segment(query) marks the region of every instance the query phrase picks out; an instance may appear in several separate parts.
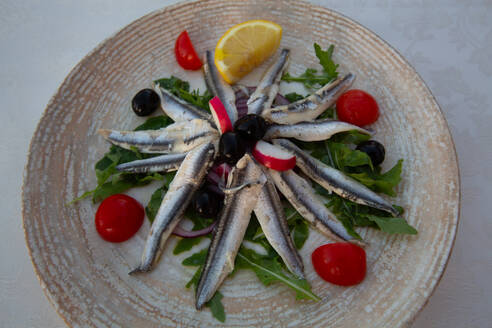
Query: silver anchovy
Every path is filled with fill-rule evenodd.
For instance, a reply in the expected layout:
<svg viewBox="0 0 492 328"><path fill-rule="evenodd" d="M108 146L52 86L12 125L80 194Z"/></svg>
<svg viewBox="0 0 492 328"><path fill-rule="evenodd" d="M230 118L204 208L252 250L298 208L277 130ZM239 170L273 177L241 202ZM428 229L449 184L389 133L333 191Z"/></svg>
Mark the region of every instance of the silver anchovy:
<svg viewBox="0 0 492 328"><path fill-rule="evenodd" d="M202 109L185 101L180 98L175 96L171 92L164 88L160 87L158 83L155 83L154 86L155 91L160 95L161 103L161 107L165 114L167 115L176 122L182 121L186 121L196 119L202 119L207 121L213 125L215 124L211 115Z"/></svg>
<svg viewBox="0 0 492 328"><path fill-rule="evenodd" d="M199 119L194 119L189 121L183 121L174 123L162 129L156 130L134 131L120 131L100 129L99 132L103 137L112 143L127 149L135 148L144 153L181 153L186 152L203 143L216 140L219 135L217 130L213 128L209 122Z"/></svg>
<svg viewBox="0 0 492 328"><path fill-rule="evenodd" d="M304 279L304 268L302 260L296 249L292 240L285 216L283 207L275 187L272 181L268 180L263 186L259 195L254 211L256 216L265 236L270 244L281 257L289 270L300 278Z"/></svg>
<svg viewBox="0 0 492 328"><path fill-rule="evenodd" d="M344 132L354 130L365 134L372 135L369 131L352 124L336 120L325 119L323 120L312 121L286 125L278 124L273 124L269 126L264 137L265 139L284 138L293 138L304 141L320 141L328 139L336 133Z"/></svg>
<svg viewBox="0 0 492 328"><path fill-rule="evenodd" d="M141 160L137 160L130 162L121 164L116 166L117 171L136 173L163 172L168 172L177 170L184 159L187 153L179 153L177 154L167 154Z"/></svg>
<svg viewBox="0 0 492 328"><path fill-rule="evenodd" d="M281 172L269 169L269 173L279 190L299 213L305 219L309 222L322 233L328 237L336 241L350 240L354 238L348 234L342 223L338 221L333 213L327 209L319 195L317 195L308 182L292 171L293 170L281 171Z"/></svg>
<svg viewBox="0 0 492 328"><path fill-rule="evenodd" d="M219 98L223 104L231 120L232 124L237 120L238 116L236 107L235 102L235 93L233 89L222 77L218 71L215 65L214 61L214 57L211 51L207 50L205 54L203 67L204 77L208 90L215 96Z"/></svg>
<svg viewBox="0 0 492 328"><path fill-rule="evenodd" d="M175 177L171 183L168 190L163 199L157 214L153 222L147 238L145 246L139 266L129 273L145 272L150 271L159 259L164 249L165 243L172 232L181 219L183 214L192 198L195 191L197 190L205 176L214 156L215 149L213 143L207 143L197 147L188 153L179 168Z"/></svg>
<svg viewBox="0 0 492 328"><path fill-rule="evenodd" d="M355 76L349 72L346 76L324 86L313 94L305 98L287 105L266 109L263 112L263 117L268 120L276 123L285 124L291 124L315 119L336 102L337 98L353 84Z"/></svg>
<svg viewBox="0 0 492 328"><path fill-rule="evenodd" d="M248 114L252 114L261 115L262 111L267 108L270 108L278 92L280 80L284 71L287 68L290 51L289 49L282 49L279 59L268 68L261 80L256 89L247 101L248 109Z"/></svg>
<svg viewBox="0 0 492 328"><path fill-rule="evenodd" d="M229 193L225 195L224 205L209 248L206 260L198 285L196 292L196 308L201 309L205 303L211 299L225 278L233 271L235 258L241 244L260 190L262 185L254 183L233 193ZM249 154L245 154L237 163L229 175L227 186L229 188L242 185L251 181L257 181L261 179L265 182L266 178L260 166L253 160Z"/></svg>
<svg viewBox="0 0 492 328"><path fill-rule="evenodd" d="M290 141L283 139L278 139L273 141L274 144L279 146L296 156L296 164L307 176L326 189L335 193L340 196L356 203L365 205L386 211L396 216L400 213L388 202L380 196L357 181L347 176L340 171L326 165L317 159L310 156Z"/></svg>

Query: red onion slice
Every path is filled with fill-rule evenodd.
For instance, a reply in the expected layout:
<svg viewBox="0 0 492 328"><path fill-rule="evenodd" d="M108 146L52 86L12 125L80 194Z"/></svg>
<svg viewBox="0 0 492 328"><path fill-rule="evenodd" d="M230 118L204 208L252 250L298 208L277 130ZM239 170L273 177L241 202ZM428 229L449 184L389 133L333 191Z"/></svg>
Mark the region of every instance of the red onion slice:
<svg viewBox="0 0 492 328"><path fill-rule="evenodd" d="M274 100L274 106L279 106L286 105L290 104L290 101L282 95L279 93L277 93L276 98Z"/></svg>
<svg viewBox="0 0 492 328"><path fill-rule="evenodd" d="M239 118L247 114L248 109L247 102L250 96L256 89L256 87L251 87L241 86L235 88L236 102L236 106L238 113L238 118ZM273 102L273 106L279 106L291 104L284 96L279 93L278 92Z"/></svg>
<svg viewBox="0 0 492 328"><path fill-rule="evenodd" d="M187 238L193 238L206 235L207 234L211 232L217 223L217 219L209 226L205 228L200 230L192 231L185 230L178 225L174 230L172 234L180 237Z"/></svg>

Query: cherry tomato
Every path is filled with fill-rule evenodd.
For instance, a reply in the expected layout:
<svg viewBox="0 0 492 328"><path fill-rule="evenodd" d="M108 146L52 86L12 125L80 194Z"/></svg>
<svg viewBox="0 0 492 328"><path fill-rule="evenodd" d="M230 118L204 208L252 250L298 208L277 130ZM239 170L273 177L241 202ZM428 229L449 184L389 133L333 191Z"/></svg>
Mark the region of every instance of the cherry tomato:
<svg viewBox="0 0 492 328"><path fill-rule="evenodd" d="M103 239L110 242L122 242L127 240L133 236L138 231L142 224L145 215L144 210L141 204L131 197L121 194L116 194L104 199L99 206L95 216L95 220L96 230Z"/></svg>
<svg viewBox="0 0 492 328"><path fill-rule="evenodd" d="M353 89L342 94L338 99L336 105L337 115L340 120L359 126L363 126L374 123L379 118L379 107L373 96L362 90Z"/></svg>
<svg viewBox="0 0 492 328"><path fill-rule="evenodd" d="M193 46L186 30L185 29L178 37L175 44L175 55L177 61L181 67L187 70L197 70L202 67L202 63Z"/></svg>
<svg viewBox="0 0 492 328"><path fill-rule="evenodd" d="M321 278L336 285L347 286L355 285L359 283L364 279L366 272L366 254L363 248L354 244L345 242L340 242L338 243L333 243L320 246L312 253L312 259L313 267Z"/></svg>

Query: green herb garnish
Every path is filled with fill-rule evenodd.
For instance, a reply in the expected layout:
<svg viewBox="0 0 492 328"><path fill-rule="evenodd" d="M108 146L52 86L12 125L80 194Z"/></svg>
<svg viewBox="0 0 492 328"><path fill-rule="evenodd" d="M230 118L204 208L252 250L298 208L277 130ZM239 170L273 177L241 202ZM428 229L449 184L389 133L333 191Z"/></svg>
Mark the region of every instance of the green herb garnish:
<svg viewBox="0 0 492 328"><path fill-rule="evenodd" d="M282 81L289 82L299 82L303 84L307 89L317 89L333 81L339 76L337 71L338 65L334 63L332 59L332 55L334 50L334 45L330 45L326 51L323 51L320 46L316 43L314 43L314 50L319 62L322 67L322 71L318 73L318 70L311 68L306 69L304 73L296 77L286 73L282 76Z"/></svg>
<svg viewBox="0 0 492 328"><path fill-rule="evenodd" d="M209 111L208 103L213 97L211 93L207 89L202 95L198 89L190 91L190 87L189 83L178 78L174 76L169 77L171 78L164 78L156 80L153 82L168 90L176 96L186 101L207 111Z"/></svg>

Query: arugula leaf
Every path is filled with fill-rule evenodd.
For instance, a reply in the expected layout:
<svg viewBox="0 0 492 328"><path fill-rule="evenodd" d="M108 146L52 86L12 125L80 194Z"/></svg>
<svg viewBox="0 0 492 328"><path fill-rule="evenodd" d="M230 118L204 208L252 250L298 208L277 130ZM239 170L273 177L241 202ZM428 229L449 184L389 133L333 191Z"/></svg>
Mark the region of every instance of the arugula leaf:
<svg viewBox="0 0 492 328"><path fill-rule="evenodd" d="M159 84L159 86L168 90L174 93L175 90L179 90L180 89L185 91L189 91L190 89L190 85L189 83L174 76L172 76L168 78L162 78L154 81L155 84ZM174 95L178 96L180 95L176 94Z"/></svg>
<svg viewBox="0 0 492 328"><path fill-rule="evenodd" d="M324 119L336 119L336 111L334 107L330 107L318 117L319 120Z"/></svg>
<svg viewBox="0 0 492 328"><path fill-rule="evenodd" d="M334 63L332 59L332 55L334 50L334 46L333 44L329 46L329 48L325 51L322 50L320 46L316 43L314 43L314 45L315 53L318 58L320 63L327 75L332 76L335 78L338 76L337 69L339 65Z"/></svg>
<svg viewBox="0 0 492 328"><path fill-rule="evenodd" d="M148 119L142 124L135 128L134 131L149 130L157 130L165 127L173 123L173 120L167 116L161 115L159 116L152 117Z"/></svg>
<svg viewBox="0 0 492 328"><path fill-rule="evenodd" d="M102 159L98 161L95 165L95 169L98 185L102 185L108 178L117 172L116 167L119 164L128 162L139 159L134 151L125 149L118 146L112 145L109 151L104 155Z"/></svg>
<svg viewBox="0 0 492 328"><path fill-rule="evenodd" d="M124 192L129 189L135 187L143 186L149 184L153 180L162 180L163 178L160 174L156 173L150 175L132 174L120 173L114 175L110 181L97 186L97 188L93 190L92 195L93 202L95 203L99 202L108 197L112 195Z"/></svg>
<svg viewBox="0 0 492 328"><path fill-rule="evenodd" d="M347 173L352 177L374 191L379 192L386 194L390 196L396 196L395 189L401 180L402 165L403 161L401 158L390 170L382 174L378 171L372 171L364 167L360 168L361 172L355 173Z"/></svg>
<svg viewBox="0 0 492 328"><path fill-rule="evenodd" d="M149 202L145 208L145 211L150 222L152 223L157 213L163 198L167 190L165 187L160 187L154 191Z"/></svg>
<svg viewBox="0 0 492 328"><path fill-rule="evenodd" d="M182 265L189 266L201 266L205 264L206 257L208 252L208 248L205 248L198 252L197 252L186 258L182 261Z"/></svg>
<svg viewBox="0 0 492 328"><path fill-rule="evenodd" d="M191 250L195 245L199 244L203 237L197 237L193 238L183 238L178 241L173 251L173 254L176 255Z"/></svg>
<svg viewBox="0 0 492 328"><path fill-rule="evenodd" d="M191 279L189 280L185 286L186 288L190 288L191 286L195 286L195 288L198 284L199 279L201 274L202 268L202 266L200 266L195 272Z"/></svg>
<svg viewBox="0 0 492 328"><path fill-rule="evenodd" d="M190 87L189 83L178 78L174 76L169 77L171 78L166 78L158 79L153 82L160 85L159 86L168 90L176 96L186 101L207 111L209 110L208 102L214 97L207 89L202 95L198 89L190 91Z"/></svg>
<svg viewBox="0 0 492 328"><path fill-rule="evenodd" d="M392 234L411 234L413 235L418 233L416 229L409 225L403 218L383 217L372 215L365 215L368 219L376 223L381 230L387 233Z"/></svg>
<svg viewBox="0 0 492 328"><path fill-rule="evenodd" d="M203 267L205 263L208 251L207 247L198 252L183 260L182 264L186 266L199 266L195 273L190 280L186 285L186 288L190 288L192 286L197 287L198 283ZM222 322L225 322L225 313L223 305L221 301L223 296L218 290L214 295L204 306L209 307L213 317Z"/></svg>
<svg viewBox="0 0 492 328"><path fill-rule="evenodd" d="M293 92L285 95L284 96L290 103L291 101L291 103L305 98L306 97L295 92Z"/></svg>
<svg viewBox="0 0 492 328"><path fill-rule="evenodd" d="M277 257L273 259L263 256L247 248L241 247L236 258L236 266L240 268L246 268L252 270L263 284L267 286L275 282L281 282L296 291L296 299L309 299L319 301L319 297L312 293L310 286L305 279L300 279L293 277L285 272Z"/></svg>
<svg viewBox="0 0 492 328"><path fill-rule="evenodd" d="M316 43L314 43L314 47L315 53L319 61L321 66L323 67L323 71L318 74L318 70L310 68L306 69L304 73L297 77L292 76L288 73L284 74L281 79L282 81L291 82L299 82L303 84L306 88L311 89L319 88L329 83L334 80L339 76L337 71L338 65L333 62L332 57L334 45L330 45L326 51L323 51L320 46Z"/></svg>
<svg viewBox="0 0 492 328"><path fill-rule="evenodd" d="M145 208L145 211L150 222L152 223L158 211L164 197L164 196L169 188L169 185L172 181L176 173L175 171L173 172L168 172L163 175L165 176L160 175L164 181L163 186L155 190L151 196L150 200ZM149 174L146 178L150 177Z"/></svg>
<svg viewBox="0 0 492 328"><path fill-rule="evenodd" d="M291 231L292 241L293 239L294 244L297 249L301 249L307 239L309 235L309 229L308 225L305 220L297 220L295 224Z"/></svg>
<svg viewBox="0 0 492 328"><path fill-rule="evenodd" d="M371 136L360 132L356 130L352 130L346 132L338 133L333 136L328 140L326 141L348 144L353 144L357 145L365 141L371 140Z"/></svg>
<svg viewBox="0 0 492 328"><path fill-rule="evenodd" d="M226 317L224 307L221 301L223 297L223 296L218 290L214 295L205 305L206 307L210 308L210 310L212 314L217 320L221 322L225 322Z"/></svg>

